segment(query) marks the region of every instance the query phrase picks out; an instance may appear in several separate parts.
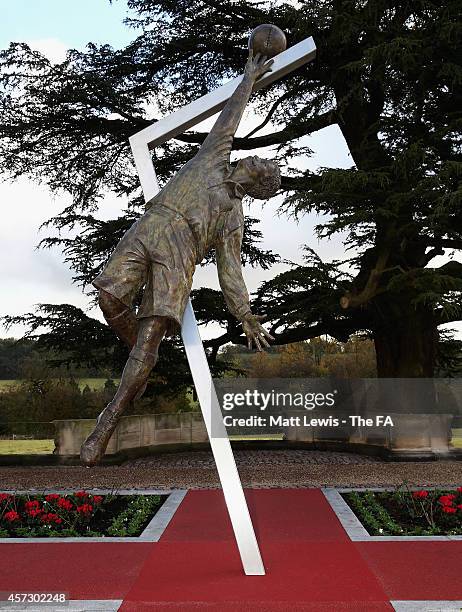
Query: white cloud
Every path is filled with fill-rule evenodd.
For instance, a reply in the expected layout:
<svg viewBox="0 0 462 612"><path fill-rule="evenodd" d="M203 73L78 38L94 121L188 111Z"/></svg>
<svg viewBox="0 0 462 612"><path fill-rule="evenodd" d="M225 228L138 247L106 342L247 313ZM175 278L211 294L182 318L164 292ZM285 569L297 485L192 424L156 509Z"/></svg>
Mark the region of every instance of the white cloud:
<svg viewBox="0 0 462 612"><path fill-rule="evenodd" d="M38 51L47 57L52 63L61 63L65 58L68 47L63 41L55 38L44 38L42 39L34 39L25 41L31 48Z"/></svg>
<svg viewBox="0 0 462 612"><path fill-rule="evenodd" d="M0 276L1 282L0 315L11 314L22 314L33 310L35 303L71 303L85 308L88 301L79 288L72 284L72 275L69 269L62 261L62 255L59 250L37 250L36 246L42 238L48 234L47 229L39 233L39 226L66 206L66 198L54 199L47 190L22 178L13 184L4 183L0 185L0 198L2 213L0 229ZM9 336L20 336L25 331L21 326L16 326L8 332ZM0 329L0 335L5 336L5 331Z"/></svg>

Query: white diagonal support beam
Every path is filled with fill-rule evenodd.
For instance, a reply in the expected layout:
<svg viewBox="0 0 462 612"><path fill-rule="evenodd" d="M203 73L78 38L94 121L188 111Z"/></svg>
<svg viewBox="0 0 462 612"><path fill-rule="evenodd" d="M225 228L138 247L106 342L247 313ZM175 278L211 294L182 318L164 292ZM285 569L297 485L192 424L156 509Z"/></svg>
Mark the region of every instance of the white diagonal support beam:
<svg viewBox="0 0 462 612"><path fill-rule="evenodd" d="M182 338L208 434L212 451L219 475L226 503L245 573L249 575L264 575L265 571L251 519L234 458L231 446L222 421L221 412L193 309L190 301L188 301L182 324ZM187 105L135 134L129 139L146 203L160 191L150 153L150 149L170 139L214 114L223 108L242 78L242 75L230 81L218 89ZM313 39L309 37L275 57L271 72L266 74L256 82L254 90L264 87L315 58L316 49ZM218 437L212 435L212 420L216 431L216 427L222 425L222 436Z"/></svg>

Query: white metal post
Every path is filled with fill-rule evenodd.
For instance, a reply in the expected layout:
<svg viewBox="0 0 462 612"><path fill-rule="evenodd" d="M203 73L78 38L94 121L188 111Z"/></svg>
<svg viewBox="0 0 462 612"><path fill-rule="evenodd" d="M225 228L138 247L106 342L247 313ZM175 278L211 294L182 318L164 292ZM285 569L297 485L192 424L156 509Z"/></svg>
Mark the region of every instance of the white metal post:
<svg viewBox="0 0 462 612"><path fill-rule="evenodd" d="M264 575L265 571L231 446L224 427L219 404L191 302L188 301L183 320L181 331L185 349L210 442L244 570L247 575ZM222 109L243 77L237 77L221 87L147 127L131 137L130 142L144 195L146 202L158 193L159 187L149 150L181 133ZM314 59L316 50L313 39L309 37L275 57L271 72L266 74L256 82L254 90L259 89L273 82L293 70ZM219 436L212 435L212 421L214 425L214 432L219 432Z"/></svg>

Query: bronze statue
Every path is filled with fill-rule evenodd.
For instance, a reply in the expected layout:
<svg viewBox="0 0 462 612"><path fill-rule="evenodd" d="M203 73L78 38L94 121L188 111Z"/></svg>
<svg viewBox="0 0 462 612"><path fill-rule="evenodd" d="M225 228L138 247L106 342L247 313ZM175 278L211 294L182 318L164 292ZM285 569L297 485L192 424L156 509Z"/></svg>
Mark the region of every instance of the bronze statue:
<svg viewBox="0 0 462 612"><path fill-rule="evenodd" d="M276 162L249 156L231 167L229 159L234 136L256 80L271 69L272 61L250 51L243 79L234 92L195 157L188 162L147 205L147 211L127 232L116 247L104 270L92 283L99 289L99 303L106 321L131 351L115 396L99 416L95 429L81 446L81 461L87 465L98 464L121 415L128 405L143 394L149 374L156 363L159 345L164 336L176 332L180 327L191 288L194 270L211 248L215 248L219 280L228 309L241 322L251 348L253 342L259 351L272 338L260 323L261 317L251 314L248 293L243 279L241 265L241 249L244 219L241 200L245 194L258 199L269 199L280 188L280 173ZM136 314L132 308L134 297L145 286L141 304Z"/></svg>

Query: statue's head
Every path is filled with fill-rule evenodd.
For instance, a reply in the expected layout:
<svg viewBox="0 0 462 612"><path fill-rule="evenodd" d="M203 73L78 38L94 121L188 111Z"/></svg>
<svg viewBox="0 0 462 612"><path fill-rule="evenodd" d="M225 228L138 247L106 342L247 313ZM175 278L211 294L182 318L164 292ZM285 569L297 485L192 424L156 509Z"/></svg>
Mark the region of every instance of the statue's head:
<svg viewBox="0 0 462 612"><path fill-rule="evenodd" d="M246 194L254 198L263 200L268 199L275 195L279 189L281 184L280 171L277 163L271 160L262 159L257 156L253 156L239 160L234 169L232 175L232 179L241 184Z"/></svg>

